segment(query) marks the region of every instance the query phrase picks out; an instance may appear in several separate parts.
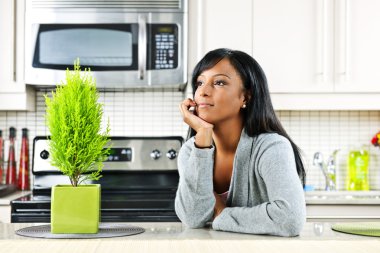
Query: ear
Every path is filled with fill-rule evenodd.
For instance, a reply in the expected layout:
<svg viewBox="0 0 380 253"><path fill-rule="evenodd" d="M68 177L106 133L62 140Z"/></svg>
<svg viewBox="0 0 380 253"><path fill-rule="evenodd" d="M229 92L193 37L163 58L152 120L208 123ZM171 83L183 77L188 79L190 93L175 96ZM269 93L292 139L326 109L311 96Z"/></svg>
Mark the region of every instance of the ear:
<svg viewBox="0 0 380 253"><path fill-rule="evenodd" d="M248 92L245 92L244 97L244 101L243 99L244 104L246 104L250 101L251 97L251 93L250 95Z"/></svg>

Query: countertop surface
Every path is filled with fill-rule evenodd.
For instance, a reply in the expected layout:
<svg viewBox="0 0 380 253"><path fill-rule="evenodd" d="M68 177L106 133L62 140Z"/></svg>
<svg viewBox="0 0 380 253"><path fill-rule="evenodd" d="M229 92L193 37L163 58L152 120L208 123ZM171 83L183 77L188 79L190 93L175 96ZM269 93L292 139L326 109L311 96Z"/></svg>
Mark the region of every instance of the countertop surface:
<svg viewBox="0 0 380 253"><path fill-rule="evenodd" d="M10 202L15 199L19 198L23 196L25 196L31 193L31 191L17 191L5 196L4 196L0 198L0 206L3 205L10 205Z"/></svg>
<svg viewBox="0 0 380 253"><path fill-rule="evenodd" d="M190 229L180 223L122 223L142 227L147 231L141 234L130 236L100 239L39 239L19 236L14 233L17 229L42 224L0 224L0 251L9 253L14 252L125 252L163 252L167 253L174 252L256 252L306 252L311 253L316 252L320 253L329 252L339 253L360 252L380 252L380 238L353 235L336 232L331 230L331 223L319 223L307 222L300 236L291 238L262 235L255 235L216 231L210 228Z"/></svg>
<svg viewBox="0 0 380 253"><path fill-rule="evenodd" d="M380 191L312 191L310 192L305 192L305 199L307 205L364 205L380 205Z"/></svg>

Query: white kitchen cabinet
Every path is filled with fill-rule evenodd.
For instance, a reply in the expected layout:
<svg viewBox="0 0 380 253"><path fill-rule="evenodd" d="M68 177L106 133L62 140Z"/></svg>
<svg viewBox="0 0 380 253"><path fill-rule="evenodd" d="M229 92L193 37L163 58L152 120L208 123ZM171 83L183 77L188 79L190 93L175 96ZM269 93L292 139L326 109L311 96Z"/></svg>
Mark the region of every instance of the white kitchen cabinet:
<svg viewBox="0 0 380 253"><path fill-rule="evenodd" d="M307 1L299 0L286 0L282 1L270 0L254 0L252 8L253 16L253 31L252 52L254 56L262 66L267 76L275 110L380 110L380 104L378 100L380 93L380 73L377 69L380 52L380 15L376 14L380 6L380 1L372 0L311 0Z"/></svg>
<svg viewBox="0 0 380 253"><path fill-rule="evenodd" d="M316 0L287 0L283 1L273 0L254 0L253 9L253 57L259 62L267 76L269 88L272 93L333 92L333 85L331 65L333 61L332 56L332 27L327 26L331 18L331 14L330 1Z"/></svg>
<svg viewBox="0 0 380 253"><path fill-rule="evenodd" d="M380 92L380 73L377 69L380 56L380 16L378 12L380 5L380 0L336 0L332 1L326 0L286 0L282 1L272 0L254 0L253 7L253 55L262 66L267 75L271 93L303 93L307 94L320 93L335 93L337 102L345 95L339 96L344 93L365 93ZM364 104L368 102L364 94L361 100ZM379 106L372 108L364 105L363 107L368 109L380 109Z"/></svg>
<svg viewBox="0 0 380 253"><path fill-rule="evenodd" d="M208 51L223 47L241 50L251 54L252 52L252 1L240 0L231 1L229 0L191 0L189 3L189 58L189 70L192 71L195 65Z"/></svg>
<svg viewBox="0 0 380 253"><path fill-rule="evenodd" d="M0 35L1 33L0 47L0 110L34 110L35 106L35 93L33 89L26 86L24 82L23 64L24 58L24 14L25 4L24 0L4 0L0 2Z"/></svg>
<svg viewBox="0 0 380 253"><path fill-rule="evenodd" d="M361 92L380 92L380 73L379 69L380 49L380 17L379 13L380 7L380 1L376 0L335 0L335 30L337 31L335 38L336 79L335 84L335 92L350 92L354 93Z"/></svg>

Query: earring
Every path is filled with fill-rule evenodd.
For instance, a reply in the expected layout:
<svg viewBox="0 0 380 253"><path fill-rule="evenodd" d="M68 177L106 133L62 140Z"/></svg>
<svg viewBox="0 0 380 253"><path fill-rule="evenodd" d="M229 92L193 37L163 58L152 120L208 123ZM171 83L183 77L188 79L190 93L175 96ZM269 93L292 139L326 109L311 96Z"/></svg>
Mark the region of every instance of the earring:
<svg viewBox="0 0 380 253"><path fill-rule="evenodd" d="M246 104L243 104L242 108L246 108Z"/></svg>

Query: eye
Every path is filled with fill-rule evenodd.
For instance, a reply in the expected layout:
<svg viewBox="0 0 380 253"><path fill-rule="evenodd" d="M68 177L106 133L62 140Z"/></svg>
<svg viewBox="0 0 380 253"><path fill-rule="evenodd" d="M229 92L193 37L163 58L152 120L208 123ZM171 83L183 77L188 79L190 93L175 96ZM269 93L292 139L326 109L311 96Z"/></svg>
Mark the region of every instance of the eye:
<svg viewBox="0 0 380 253"><path fill-rule="evenodd" d="M196 83L196 87L198 87L204 84L203 83L202 81L197 81Z"/></svg>
<svg viewBox="0 0 380 253"><path fill-rule="evenodd" d="M226 83L224 81L220 80L216 80L214 83L214 85L220 86L224 86Z"/></svg>

